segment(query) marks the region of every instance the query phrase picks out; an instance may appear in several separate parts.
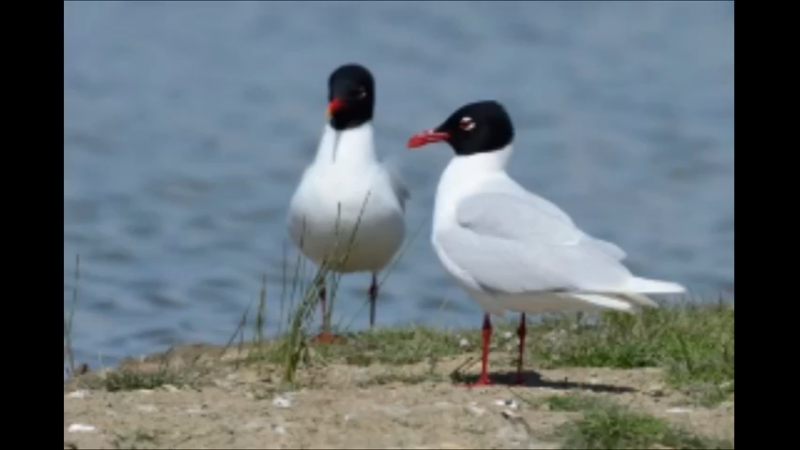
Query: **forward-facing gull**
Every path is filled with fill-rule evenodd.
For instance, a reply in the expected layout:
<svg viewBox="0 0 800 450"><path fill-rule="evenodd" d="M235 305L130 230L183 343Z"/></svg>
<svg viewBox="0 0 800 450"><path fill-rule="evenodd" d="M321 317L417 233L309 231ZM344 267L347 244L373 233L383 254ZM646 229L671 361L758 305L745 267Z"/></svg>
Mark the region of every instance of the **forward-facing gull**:
<svg viewBox="0 0 800 450"><path fill-rule="evenodd" d="M328 83L328 116L314 160L305 170L289 206L288 229L292 240L304 255L319 265L326 263L330 270L342 273L371 272L372 280L369 290L370 310L370 327L374 326L378 291L377 273L386 267L403 242L405 235L404 209L409 192L397 173L378 161L375 152L372 121L375 102L375 81L369 69L357 64L347 64L339 67L331 73ZM318 289L324 325L318 340L327 342L332 339L327 322L325 281Z"/></svg>

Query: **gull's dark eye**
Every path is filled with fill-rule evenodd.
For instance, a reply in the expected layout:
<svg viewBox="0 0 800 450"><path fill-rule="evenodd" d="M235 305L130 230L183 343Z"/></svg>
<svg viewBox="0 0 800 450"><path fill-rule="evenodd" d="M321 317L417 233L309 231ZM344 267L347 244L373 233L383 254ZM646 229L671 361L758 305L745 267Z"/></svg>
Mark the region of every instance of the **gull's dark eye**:
<svg viewBox="0 0 800 450"><path fill-rule="evenodd" d="M475 128L475 122L470 117L466 116L459 121L459 126L462 130L466 131L470 131Z"/></svg>
<svg viewBox="0 0 800 450"><path fill-rule="evenodd" d="M366 89L363 87L359 87L355 89L353 93L354 97L360 100L360 99L364 99L367 95Z"/></svg>

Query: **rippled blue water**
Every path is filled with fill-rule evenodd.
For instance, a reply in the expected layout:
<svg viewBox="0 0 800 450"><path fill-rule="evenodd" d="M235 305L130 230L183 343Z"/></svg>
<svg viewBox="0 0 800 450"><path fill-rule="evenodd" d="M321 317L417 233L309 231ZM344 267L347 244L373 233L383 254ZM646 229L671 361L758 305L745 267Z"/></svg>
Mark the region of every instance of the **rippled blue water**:
<svg viewBox="0 0 800 450"><path fill-rule="evenodd" d="M71 299L75 253L82 255L79 305L75 319L75 343L80 360L114 362L118 357L152 351L183 341L226 341L248 305L257 295L262 274L269 274L269 299L279 296L282 255L287 241L283 218L295 182L312 155L323 124L328 72L343 62L360 61L372 69L378 82L377 126L380 153L401 163L413 195L408 212L410 229L422 228L384 287L378 310L378 324L425 320L448 325L478 323L478 308L450 282L429 246L430 216L436 181L451 153L444 146L418 152L404 151L408 134L435 124L463 102L493 97L508 105L518 130L512 174L526 186L562 206L586 231L616 242L629 253L630 267L645 276L674 279L701 293L712 293L734 282L734 84L733 3L719 2L352 2L65 2L64 220L65 308ZM365 326L367 274L345 277L336 316L355 319L355 327ZM438 311L444 297L452 299L445 311Z"/></svg>

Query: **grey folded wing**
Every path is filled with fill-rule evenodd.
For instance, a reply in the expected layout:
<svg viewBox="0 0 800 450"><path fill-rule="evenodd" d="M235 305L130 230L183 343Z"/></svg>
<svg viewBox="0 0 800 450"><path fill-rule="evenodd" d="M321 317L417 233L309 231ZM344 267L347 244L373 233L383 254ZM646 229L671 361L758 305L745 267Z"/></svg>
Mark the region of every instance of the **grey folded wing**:
<svg viewBox="0 0 800 450"><path fill-rule="evenodd" d="M510 190L506 192L491 192L472 195L461 201L456 210L457 226L437 236L438 243L449 259L483 288L490 291L509 294L548 291L570 291L595 292L624 283L630 276L630 272L619 262L624 256L624 252L613 244L593 238L577 228L566 214L551 203L525 191Z"/></svg>

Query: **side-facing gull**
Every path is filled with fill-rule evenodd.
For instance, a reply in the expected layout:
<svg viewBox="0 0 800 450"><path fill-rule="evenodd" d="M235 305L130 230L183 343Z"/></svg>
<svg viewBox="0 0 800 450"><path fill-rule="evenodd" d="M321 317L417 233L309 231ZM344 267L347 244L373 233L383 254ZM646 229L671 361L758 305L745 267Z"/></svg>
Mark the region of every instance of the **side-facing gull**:
<svg viewBox="0 0 800 450"><path fill-rule="evenodd" d="M413 135L408 142L409 149L436 142L447 142L456 153L441 175L435 199L432 240L434 249L444 267L455 280L485 310L482 337L482 371L476 385L490 384L487 372L489 344L492 330L490 315L502 317L504 311L521 312L517 382L522 384L522 354L525 336L525 314L561 311L586 311L607 309L634 312L641 306L658 307L657 303L642 294L681 293L686 290L680 284L636 277L620 262L626 257L625 252L612 243L592 237L578 228L567 214L552 203L526 190L506 174L506 167L513 150L514 127L504 107L496 101L481 101L461 106L436 128Z"/></svg>

